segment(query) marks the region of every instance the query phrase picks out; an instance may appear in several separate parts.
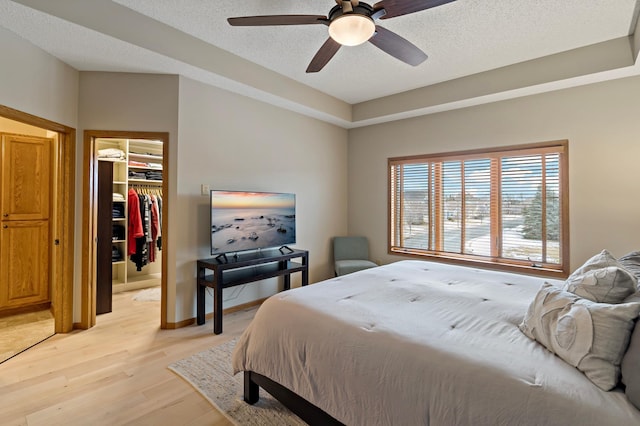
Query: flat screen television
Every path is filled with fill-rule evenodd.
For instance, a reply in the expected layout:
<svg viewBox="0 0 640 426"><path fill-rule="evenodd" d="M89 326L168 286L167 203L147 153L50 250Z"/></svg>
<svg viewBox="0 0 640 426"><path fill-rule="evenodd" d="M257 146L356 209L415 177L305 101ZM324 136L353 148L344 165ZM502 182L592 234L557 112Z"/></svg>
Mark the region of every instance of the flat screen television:
<svg viewBox="0 0 640 426"><path fill-rule="evenodd" d="M267 248L285 247L296 242L296 230L295 193L255 192L212 190L210 194L211 228L211 254L215 255Z"/></svg>

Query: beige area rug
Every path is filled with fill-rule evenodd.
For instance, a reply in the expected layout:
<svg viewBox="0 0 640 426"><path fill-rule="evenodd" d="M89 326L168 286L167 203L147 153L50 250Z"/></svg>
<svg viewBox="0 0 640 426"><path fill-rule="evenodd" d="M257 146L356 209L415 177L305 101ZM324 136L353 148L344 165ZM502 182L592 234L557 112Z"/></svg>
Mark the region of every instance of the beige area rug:
<svg viewBox="0 0 640 426"><path fill-rule="evenodd" d="M138 301L161 301L161 287L153 287L142 290L134 295L133 300Z"/></svg>
<svg viewBox="0 0 640 426"><path fill-rule="evenodd" d="M55 320L49 309L40 311L18 314L2 318L0 318L0 363L1 363L45 340L55 334Z"/></svg>
<svg viewBox="0 0 640 426"><path fill-rule="evenodd" d="M307 424L290 411L264 390L260 388L260 399L255 405L249 405L243 401L243 373L232 376L231 355L237 339L232 340L171 364L168 368L178 374L188 382L236 425L265 426L305 425Z"/></svg>

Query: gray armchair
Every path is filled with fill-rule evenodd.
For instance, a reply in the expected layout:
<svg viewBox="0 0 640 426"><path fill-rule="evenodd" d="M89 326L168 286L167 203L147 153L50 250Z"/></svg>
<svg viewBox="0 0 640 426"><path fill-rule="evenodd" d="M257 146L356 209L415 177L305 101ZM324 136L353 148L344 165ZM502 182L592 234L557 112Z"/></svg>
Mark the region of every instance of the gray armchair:
<svg viewBox="0 0 640 426"><path fill-rule="evenodd" d="M366 237L357 237L334 237L333 242L334 267L336 276L340 276L361 270L378 266L377 264L369 260L368 242Z"/></svg>

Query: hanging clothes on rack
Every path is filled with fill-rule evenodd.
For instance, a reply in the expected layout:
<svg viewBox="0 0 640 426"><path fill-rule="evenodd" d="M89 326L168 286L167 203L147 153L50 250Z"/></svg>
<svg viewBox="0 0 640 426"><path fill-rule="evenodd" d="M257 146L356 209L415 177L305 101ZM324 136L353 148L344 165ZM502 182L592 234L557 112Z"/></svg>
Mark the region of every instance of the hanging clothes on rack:
<svg viewBox="0 0 640 426"><path fill-rule="evenodd" d="M160 235L160 225L159 220L158 207L156 195L152 194L149 196L150 202L150 211L151 217L150 221L151 241L149 244L149 261L154 263L156 254L156 246L158 238Z"/></svg>
<svg viewBox="0 0 640 426"><path fill-rule="evenodd" d="M148 245L150 241L149 224L150 213L148 203L147 196L144 194L138 194L139 199L140 213L143 235L136 240L136 254L131 259L136 265L137 270L141 271L143 267L147 265L149 261L149 249Z"/></svg>
<svg viewBox="0 0 640 426"><path fill-rule="evenodd" d="M162 237L161 233L162 221L162 196L161 189L158 194L156 194L157 203L158 211L158 233L157 244L158 250L162 250Z"/></svg>
<svg viewBox="0 0 640 426"><path fill-rule="evenodd" d="M156 195L152 193L158 190L148 188L144 186L138 189L131 188L129 191L129 214L130 221L129 226L135 236L129 243L129 253L131 261L135 263L137 270L139 271L150 262L155 262L156 258L156 248L158 245L158 239L160 235L160 217Z"/></svg>
<svg viewBox="0 0 640 426"><path fill-rule="evenodd" d="M132 187L128 192L128 216L129 220L128 227L128 246L127 255L131 256L136 253L136 239L144 235L142 227L142 222L140 212L139 198L137 193Z"/></svg>

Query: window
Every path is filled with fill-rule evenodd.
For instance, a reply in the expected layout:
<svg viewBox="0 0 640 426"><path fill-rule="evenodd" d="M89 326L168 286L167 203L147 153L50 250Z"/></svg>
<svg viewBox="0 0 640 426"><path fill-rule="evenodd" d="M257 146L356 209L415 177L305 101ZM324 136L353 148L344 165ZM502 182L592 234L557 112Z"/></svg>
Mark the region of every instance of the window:
<svg viewBox="0 0 640 426"><path fill-rule="evenodd" d="M389 159L389 186L390 252L440 258L454 261L496 265L499 269L508 269L559 277L567 275L569 253L568 210L568 141L561 141L516 147Z"/></svg>

